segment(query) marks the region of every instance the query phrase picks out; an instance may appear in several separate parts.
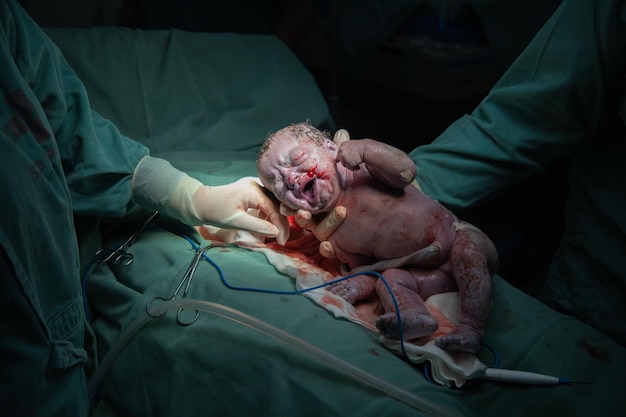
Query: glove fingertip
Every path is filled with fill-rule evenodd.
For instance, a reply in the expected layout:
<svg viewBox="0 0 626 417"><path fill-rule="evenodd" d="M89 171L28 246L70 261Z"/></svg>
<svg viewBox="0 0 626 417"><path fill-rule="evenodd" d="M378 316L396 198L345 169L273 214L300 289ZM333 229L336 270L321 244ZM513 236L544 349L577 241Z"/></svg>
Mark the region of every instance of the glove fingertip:
<svg viewBox="0 0 626 417"><path fill-rule="evenodd" d="M339 129L334 135L333 140L336 144L340 144L342 143L350 140L350 136L347 130L345 129Z"/></svg>

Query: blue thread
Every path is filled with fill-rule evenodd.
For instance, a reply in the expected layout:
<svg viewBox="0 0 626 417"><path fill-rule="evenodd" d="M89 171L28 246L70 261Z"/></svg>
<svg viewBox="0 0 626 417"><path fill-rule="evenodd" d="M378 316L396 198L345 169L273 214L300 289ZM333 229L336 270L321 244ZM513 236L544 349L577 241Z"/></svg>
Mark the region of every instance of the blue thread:
<svg viewBox="0 0 626 417"><path fill-rule="evenodd" d="M428 360L424 362L424 376L427 382L434 385L435 383L431 376L430 365L430 360L429 362Z"/></svg>
<svg viewBox="0 0 626 417"><path fill-rule="evenodd" d="M395 296L388 282L380 273L373 271L364 271L343 277L312 287L304 289L290 291L276 290L248 287L240 287L232 285L228 283L222 270L206 253L202 253L202 257L215 268L222 282L227 288L238 291L256 292L272 294L287 295L297 295L321 288L361 275L368 275L375 276L382 281L389 293L393 302L398 322L398 326L399 338L402 354L407 359L409 359L405 349L404 337L402 320L400 314L400 309ZM192 239L185 235L180 235L190 243L194 250L198 249L199 245L195 243Z"/></svg>
<svg viewBox="0 0 626 417"><path fill-rule="evenodd" d="M498 368L500 360L499 355L495 347L489 343L485 341L482 341L481 344L489 350L491 351L494 357L494 365L490 367L492 368Z"/></svg>

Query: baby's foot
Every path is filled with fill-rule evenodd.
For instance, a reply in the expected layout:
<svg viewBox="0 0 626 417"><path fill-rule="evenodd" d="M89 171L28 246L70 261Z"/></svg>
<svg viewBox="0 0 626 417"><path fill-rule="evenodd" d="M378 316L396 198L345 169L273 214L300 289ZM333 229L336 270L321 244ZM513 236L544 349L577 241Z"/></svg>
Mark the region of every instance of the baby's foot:
<svg viewBox="0 0 626 417"><path fill-rule="evenodd" d="M342 297L349 303L354 304L356 301L366 299L375 293L376 278L374 277L362 275L337 282L328 286L328 289L335 294Z"/></svg>
<svg viewBox="0 0 626 417"><path fill-rule="evenodd" d="M442 349L450 351L462 351L476 354L480 349L480 345L482 337L482 332L466 324L459 324L456 329L447 334L435 340L435 345Z"/></svg>
<svg viewBox="0 0 626 417"><path fill-rule="evenodd" d="M408 311L401 314L403 332L403 340L409 340L414 339L431 334L438 329L438 322L431 316L425 313ZM398 318L396 313L391 312L379 316L376 321L376 325L381 335L390 339L400 339L400 333L398 323Z"/></svg>
<svg viewBox="0 0 626 417"><path fill-rule="evenodd" d="M354 304L357 299L359 287L351 284L349 280L344 280L330 285L329 284L328 289L333 293L341 297L351 304Z"/></svg>

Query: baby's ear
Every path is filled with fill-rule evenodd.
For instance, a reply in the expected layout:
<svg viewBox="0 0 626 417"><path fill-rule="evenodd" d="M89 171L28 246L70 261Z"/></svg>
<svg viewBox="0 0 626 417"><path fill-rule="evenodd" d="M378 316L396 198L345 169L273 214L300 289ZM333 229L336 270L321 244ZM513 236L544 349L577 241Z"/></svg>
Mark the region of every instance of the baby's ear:
<svg viewBox="0 0 626 417"><path fill-rule="evenodd" d="M333 156L334 157L336 157L338 153L338 149L339 147L337 144L330 140L326 140L325 143L325 145L327 149Z"/></svg>

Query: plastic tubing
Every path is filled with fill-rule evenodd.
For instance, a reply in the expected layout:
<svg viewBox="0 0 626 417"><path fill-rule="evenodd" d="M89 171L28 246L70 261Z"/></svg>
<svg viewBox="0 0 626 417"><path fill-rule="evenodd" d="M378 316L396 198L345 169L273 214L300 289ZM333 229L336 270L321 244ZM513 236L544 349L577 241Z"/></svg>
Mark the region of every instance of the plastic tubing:
<svg viewBox="0 0 626 417"><path fill-rule="evenodd" d="M333 367L357 382L374 388L399 400L411 406L417 410L438 417L457 416L452 411L379 378L305 341L244 312L216 303L195 299L184 298L169 300L159 303L152 303L143 314L141 314L125 329L106 355L89 382L88 391L90 396L94 396L99 386L111 365L120 352L133 336L151 319L160 317L168 311L175 309L185 309L201 311L222 317L238 323L271 337L302 352L306 353L323 363Z"/></svg>

